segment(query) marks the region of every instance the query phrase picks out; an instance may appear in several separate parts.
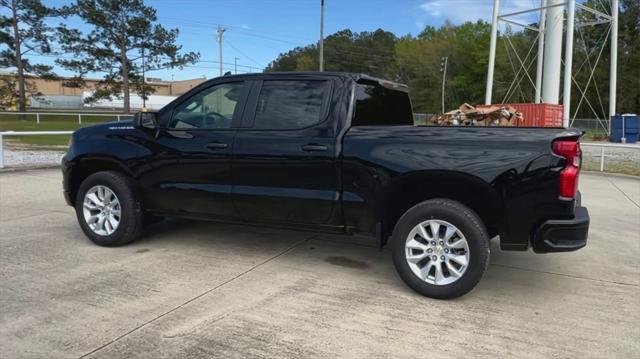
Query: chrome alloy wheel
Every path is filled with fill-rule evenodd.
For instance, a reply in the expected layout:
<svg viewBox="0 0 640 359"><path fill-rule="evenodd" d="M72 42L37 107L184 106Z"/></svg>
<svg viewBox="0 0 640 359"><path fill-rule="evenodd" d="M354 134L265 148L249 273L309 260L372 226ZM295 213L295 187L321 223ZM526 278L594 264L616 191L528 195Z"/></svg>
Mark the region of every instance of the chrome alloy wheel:
<svg viewBox="0 0 640 359"><path fill-rule="evenodd" d="M470 257L468 244L462 232L452 224L442 220L430 219L415 226L408 235L405 245L406 260L413 273L422 280L432 285L447 285L453 283L463 276L468 267Z"/></svg>
<svg viewBox="0 0 640 359"><path fill-rule="evenodd" d="M83 203L83 214L86 223L93 232L99 235L106 236L111 235L119 226L121 219L121 207L118 199L114 192L107 187L102 185L97 185L88 190L85 195Z"/></svg>

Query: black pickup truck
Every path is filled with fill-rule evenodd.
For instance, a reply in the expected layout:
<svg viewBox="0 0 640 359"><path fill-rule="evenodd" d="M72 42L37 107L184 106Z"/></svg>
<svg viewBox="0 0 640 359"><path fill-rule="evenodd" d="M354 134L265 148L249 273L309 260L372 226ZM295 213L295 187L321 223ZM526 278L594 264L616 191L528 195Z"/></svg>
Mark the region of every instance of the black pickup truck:
<svg viewBox="0 0 640 359"><path fill-rule="evenodd" d="M451 298L465 294L479 282L489 262L489 240L499 235L501 249L524 251L531 247L537 253L571 251L586 245L590 217L577 191L581 160L580 131L548 128L414 126L407 86L363 75L325 72L321 73L270 73L221 77L202 83L157 112L138 112L133 121L103 124L80 129L73 134L69 150L62 162L65 201L75 208L82 231L95 243L106 246L122 245L137 238L146 224L158 218L177 217L236 222L375 236L381 247L389 243L398 275L415 291L434 298Z"/></svg>

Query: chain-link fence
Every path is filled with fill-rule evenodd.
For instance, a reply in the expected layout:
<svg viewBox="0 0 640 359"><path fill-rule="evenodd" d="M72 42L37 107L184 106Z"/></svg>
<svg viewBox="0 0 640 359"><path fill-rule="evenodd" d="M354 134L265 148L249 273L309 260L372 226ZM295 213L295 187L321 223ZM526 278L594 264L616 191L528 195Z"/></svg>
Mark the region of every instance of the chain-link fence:
<svg viewBox="0 0 640 359"><path fill-rule="evenodd" d="M414 124L417 125L426 125L430 118L433 117L433 114L427 113L415 113L413 114Z"/></svg>
<svg viewBox="0 0 640 359"><path fill-rule="evenodd" d="M604 140L608 138L608 122L603 120L595 119L586 119L575 119L570 127L580 129L586 131L586 136L588 139L599 140Z"/></svg>

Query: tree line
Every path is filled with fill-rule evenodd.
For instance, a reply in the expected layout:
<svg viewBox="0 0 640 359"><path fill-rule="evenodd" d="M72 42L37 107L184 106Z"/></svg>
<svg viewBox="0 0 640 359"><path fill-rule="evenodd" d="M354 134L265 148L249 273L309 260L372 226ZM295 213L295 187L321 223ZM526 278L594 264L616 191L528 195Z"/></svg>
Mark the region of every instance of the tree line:
<svg viewBox="0 0 640 359"><path fill-rule="evenodd" d="M26 80L28 73L47 79L58 78L52 66L35 63L25 56L32 54L56 57L55 63L62 68L73 71L75 75L63 84L69 87L83 87L87 73L105 73L88 101L122 96L124 101L124 112L130 112L130 93L137 93L144 97L154 92L154 88L145 83L141 75L143 70L150 71L165 68L171 68L197 62L199 54L194 52L182 53L181 46L176 43L179 29L167 29L158 23L155 9L144 4L142 0L77 0L71 5L59 7L48 7L40 0L0 0L3 13L0 17L0 67L16 69L16 77L3 76L0 85L0 97L11 98L16 97L19 111L26 111L26 93L38 91ZM83 30L71 27L64 21L71 17L78 17L86 26ZM57 18L61 21L56 27L49 24Z"/></svg>
<svg viewBox="0 0 640 359"><path fill-rule="evenodd" d="M491 24L480 20L457 25L447 22L441 27L428 26L416 36L398 36L382 29L369 32L353 32L347 29L332 34L324 40L325 70L363 73L408 84L415 112L437 113L441 111L443 60L447 57L447 68L445 82L445 97L447 109L457 108L462 103L478 104L484 102L491 28ZM578 117L589 118L608 116L609 66L610 45L607 36L608 23L594 26L577 26L575 30L573 72L575 80L572 90L572 114L580 104ZM537 31L508 29L499 34L494 78L493 103L505 103L534 102L536 73ZM636 0L621 0L619 20L617 107L619 112L640 112L640 28L640 2ZM314 71L318 69L318 49L316 44L309 44L281 54L268 65L267 71ZM594 21L594 15L578 8L576 16L579 22ZM602 49L600 61L592 75L589 63L593 66ZM589 0L584 5L596 7L600 2ZM580 101L586 84L586 101ZM521 62L527 70L519 71Z"/></svg>

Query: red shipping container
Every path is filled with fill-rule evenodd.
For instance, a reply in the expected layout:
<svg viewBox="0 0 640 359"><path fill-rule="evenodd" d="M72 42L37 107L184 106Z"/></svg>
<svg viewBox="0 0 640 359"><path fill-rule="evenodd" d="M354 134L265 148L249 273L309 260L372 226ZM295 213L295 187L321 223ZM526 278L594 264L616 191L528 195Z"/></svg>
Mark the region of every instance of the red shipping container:
<svg viewBox="0 0 640 359"><path fill-rule="evenodd" d="M493 106L512 106L518 111L522 113L523 119L514 123L514 126L521 127L557 127L561 128L563 123L563 105L540 103L512 103L514 104L492 105L478 105L479 108L485 108Z"/></svg>

